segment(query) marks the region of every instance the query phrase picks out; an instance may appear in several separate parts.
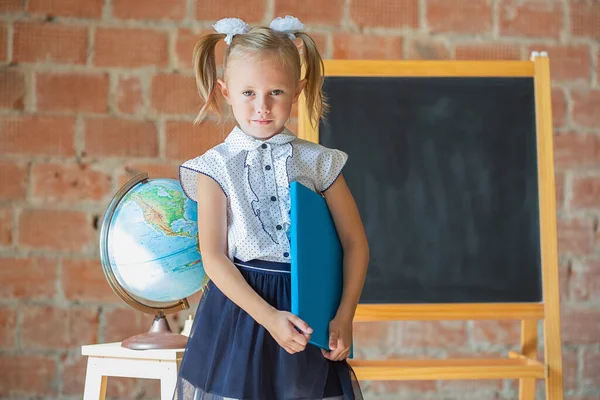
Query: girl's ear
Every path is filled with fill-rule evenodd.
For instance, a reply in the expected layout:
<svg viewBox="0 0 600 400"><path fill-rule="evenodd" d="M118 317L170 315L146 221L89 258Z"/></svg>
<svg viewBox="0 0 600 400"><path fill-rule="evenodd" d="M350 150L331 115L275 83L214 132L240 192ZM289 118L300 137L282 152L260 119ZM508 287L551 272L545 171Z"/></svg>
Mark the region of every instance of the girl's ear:
<svg viewBox="0 0 600 400"><path fill-rule="evenodd" d="M230 99L229 98L229 94L227 89L226 84L222 79L217 79L217 83L222 94L228 104L231 105Z"/></svg>
<svg viewBox="0 0 600 400"><path fill-rule="evenodd" d="M297 85L296 92L294 98L293 103L296 103L303 89L305 88L307 81L308 80L304 79L300 81L299 82Z"/></svg>

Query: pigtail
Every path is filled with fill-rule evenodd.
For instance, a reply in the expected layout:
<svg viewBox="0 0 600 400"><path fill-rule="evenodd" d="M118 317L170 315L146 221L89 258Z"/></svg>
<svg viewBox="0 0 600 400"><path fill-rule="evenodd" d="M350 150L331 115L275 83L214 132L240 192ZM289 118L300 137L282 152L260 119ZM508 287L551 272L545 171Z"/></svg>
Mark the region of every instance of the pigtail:
<svg viewBox="0 0 600 400"><path fill-rule="evenodd" d="M203 36L196 44L193 53L193 64L195 71L196 83L200 97L204 100L204 104L194 122L194 124L198 124L203 121L209 112L213 112L221 119L221 112L216 85L217 83L217 72L215 56L215 48L217 43L225 38L225 34L212 33Z"/></svg>
<svg viewBox="0 0 600 400"><path fill-rule="evenodd" d="M305 66L305 78L307 81L305 88L306 103L309 119L314 128L317 126L320 119L326 115L329 109L329 106L322 90L324 78L324 64L315 42L309 35L303 32L296 32L296 37L300 38L304 44L302 52Z"/></svg>

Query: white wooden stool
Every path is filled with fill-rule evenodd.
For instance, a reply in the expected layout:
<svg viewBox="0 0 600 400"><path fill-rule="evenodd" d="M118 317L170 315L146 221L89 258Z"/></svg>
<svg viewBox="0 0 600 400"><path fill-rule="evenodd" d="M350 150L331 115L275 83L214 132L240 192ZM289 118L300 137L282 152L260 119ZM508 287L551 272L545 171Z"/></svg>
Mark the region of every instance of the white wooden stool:
<svg viewBox="0 0 600 400"><path fill-rule="evenodd" d="M104 400L106 395L106 388L108 376L121 377L160 379L161 391L161 400L171 400L175 390L179 366L185 349L143 350L132 350L120 347L121 342L91 345L82 346L82 355L89 357L88 359L83 400Z"/></svg>

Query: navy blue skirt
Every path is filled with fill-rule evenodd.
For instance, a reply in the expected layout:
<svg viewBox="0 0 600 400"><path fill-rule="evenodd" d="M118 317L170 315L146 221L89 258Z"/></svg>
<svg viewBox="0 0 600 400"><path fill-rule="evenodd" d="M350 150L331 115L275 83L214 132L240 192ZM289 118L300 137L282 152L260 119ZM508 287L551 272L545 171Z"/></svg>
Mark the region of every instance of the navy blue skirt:
<svg viewBox="0 0 600 400"><path fill-rule="evenodd" d="M362 400L360 387L353 371L346 361L333 362L324 358L319 348L309 343L303 352L289 354L274 340L268 331L228 298L211 282L208 286L198 306L187 345L180 368L174 400L224 400L233 399L256 400L314 400L327 398L352 399ZM247 282L261 297L278 310L291 311L290 264L255 260L246 262L234 261Z"/></svg>

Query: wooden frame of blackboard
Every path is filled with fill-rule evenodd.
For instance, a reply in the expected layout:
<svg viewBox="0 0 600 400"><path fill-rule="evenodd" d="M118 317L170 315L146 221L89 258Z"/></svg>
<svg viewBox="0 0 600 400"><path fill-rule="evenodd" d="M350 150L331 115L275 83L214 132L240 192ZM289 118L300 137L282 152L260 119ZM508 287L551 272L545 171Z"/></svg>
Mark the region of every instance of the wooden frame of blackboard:
<svg viewBox="0 0 600 400"><path fill-rule="evenodd" d="M545 379L547 400L563 400L563 392L560 323L556 208L550 76L549 59L546 53L532 52L530 61L392 61L370 60L325 60L325 77L532 77L534 81L538 170L538 182L543 301L539 303L414 304L359 304L354 321L415 320L521 320L521 352L509 352L508 358L415 360L353 360L351 363L360 380L448 380L477 379L520 379L519 400L535 400L535 379ZM305 106L307 100L301 95L298 110L298 136L319 144L319 127L311 126ZM538 335L537 331L538 321L542 321L544 336L544 363L537 360Z"/></svg>

